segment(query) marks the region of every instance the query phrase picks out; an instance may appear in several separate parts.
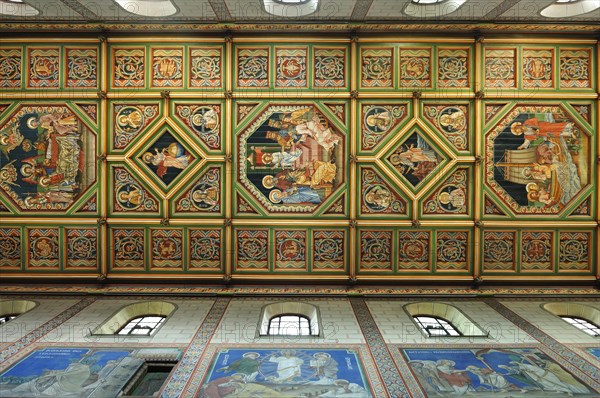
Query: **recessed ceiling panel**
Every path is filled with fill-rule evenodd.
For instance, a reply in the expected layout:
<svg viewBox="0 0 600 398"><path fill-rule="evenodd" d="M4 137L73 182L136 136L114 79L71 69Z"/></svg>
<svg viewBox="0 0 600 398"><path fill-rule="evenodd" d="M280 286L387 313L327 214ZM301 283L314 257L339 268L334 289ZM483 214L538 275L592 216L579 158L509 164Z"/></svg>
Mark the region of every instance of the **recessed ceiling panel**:
<svg viewBox="0 0 600 398"><path fill-rule="evenodd" d="M39 15L30 16L30 18L36 19L36 20L49 18L54 19L78 19L82 16L73 9L64 4L63 2L50 0L49 1L43 0L28 0L26 3L39 11Z"/></svg>
<svg viewBox="0 0 600 398"><path fill-rule="evenodd" d="M424 19L438 19L443 18L447 23L451 19L466 19L470 20L475 19L479 19L491 12L502 3L502 0L498 0L478 1L468 0L459 7L453 1L449 1L438 4L437 6L412 4L410 0L400 0L392 2L381 0L374 0L367 15L367 20L396 18L409 19L415 18L404 12L406 8L422 7L432 11L426 11ZM442 16L436 12L436 7L444 11ZM447 12L450 10L445 10L445 7L456 10L453 12Z"/></svg>
<svg viewBox="0 0 600 398"><path fill-rule="evenodd" d="M597 23L600 21L600 9L597 9L591 12L575 16L566 17L568 16L565 12L565 18L548 18L541 15L540 12L550 5L555 4L555 0L537 0L533 2L529 1L522 1L515 5L499 16L499 19L506 20L521 20L525 19L530 20L542 20L550 22L562 21L587 20ZM567 6L577 9L581 9L581 2L575 2Z"/></svg>
<svg viewBox="0 0 600 398"><path fill-rule="evenodd" d="M335 0L320 0L319 5L316 12L308 16L300 17L296 6L290 4L288 7L289 12L287 14L290 21L300 18L305 19L321 19L325 20L349 18L352 14L356 0L345 0L341 1ZM223 0L232 16L239 22L246 20L266 19L273 20L279 20L286 19L279 16L272 15L266 11L262 0Z"/></svg>
<svg viewBox="0 0 600 398"><path fill-rule="evenodd" d="M174 19L189 18L193 17L202 20L206 19L213 20L216 18L212 8L207 0L172 0L172 2L177 9L176 13L168 17L160 17L160 19L167 20L172 18ZM140 18L155 19L150 17L139 16L132 12L128 12L112 0L96 1L98 0L77 0L92 12L104 19L109 20L119 20L133 18ZM135 9L133 6L131 9ZM127 10L130 8L126 7Z"/></svg>

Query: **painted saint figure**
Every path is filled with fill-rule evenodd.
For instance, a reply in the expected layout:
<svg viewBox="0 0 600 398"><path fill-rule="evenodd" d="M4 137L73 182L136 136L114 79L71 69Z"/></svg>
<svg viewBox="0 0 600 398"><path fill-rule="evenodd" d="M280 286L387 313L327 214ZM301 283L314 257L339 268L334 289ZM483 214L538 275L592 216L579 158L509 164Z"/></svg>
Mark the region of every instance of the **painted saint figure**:
<svg viewBox="0 0 600 398"><path fill-rule="evenodd" d="M192 159L191 155L187 154L183 147L177 143L171 143L168 147L159 152L160 151L154 147L155 153L147 152L142 156L142 160L147 164L151 164L157 167L156 173L161 179L165 175L170 167L184 170L189 164Z"/></svg>
<svg viewBox="0 0 600 398"><path fill-rule="evenodd" d="M304 363L304 360L296 356L294 350L282 350L280 357L273 353L269 358L269 362L277 363L277 377L272 376L268 378L271 382L279 384L292 382L296 378L300 377L302 373L301 367Z"/></svg>

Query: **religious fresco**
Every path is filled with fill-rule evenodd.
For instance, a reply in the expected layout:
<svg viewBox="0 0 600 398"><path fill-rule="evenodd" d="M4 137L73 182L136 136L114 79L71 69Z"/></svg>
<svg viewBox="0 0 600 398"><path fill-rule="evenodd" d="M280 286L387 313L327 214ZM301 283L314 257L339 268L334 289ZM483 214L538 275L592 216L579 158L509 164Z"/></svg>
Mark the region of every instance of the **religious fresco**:
<svg viewBox="0 0 600 398"><path fill-rule="evenodd" d="M363 103L361 106L361 124L360 147L361 151L371 151L375 149L405 120L408 118L409 114L408 104Z"/></svg>
<svg viewBox="0 0 600 398"><path fill-rule="evenodd" d="M280 212L297 213L310 212L330 197L344 183L345 163L345 136L323 114L315 105L271 105L244 131L238 137L239 182L270 212Z"/></svg>
<svg viewBox="0 0 600 398"><path fill-rule="evenodd" d="M469 104L463 104L458 105L454 104L431 104L425 103L423 106L423 117L427 120L440 132L456 150L462 152L469 151L471 147L469 125Z"/></svg>
<svg viewBox="0 0 600 398"><path fill-rule="evenodd" d="M386 154L386 162L408 185L411 189L415 189L446 161L446 157L442 153L434 147L424 133L417 131L411 133L398 144L393 147L390 153Z"/></svg>
<svg viewBox="0 0 600 398"><path fill-rule="evenodd" d="M196 159L176 137L168 131L165 131L144 153L139 156L142 162L167 186L177 178Z"/></svg>
<svg viewBox="0 0 600 398"><path fill-rule="evenodd" d="M563 368L560 364L536 348L503 348L457 349L431 348L429 349L401 349L402 353L408 362L409 368L428 397L462 395L466 396L535 397L562 396L575 396L588 397L597 396L594 390Z"/></svg>
<svg viewBox="0 0 600 398"><path fill-rule="evenodd" d="M22 105L0 128L0 184L1 192L22 210L35 211L62 212L69 208L96 180L96 135L67 105L43 105Z"/></svg>
<svg viewBox="0 0 600 398"><path fill-rule="evenodd" d="M591 181L589 136L587 132L570 118L560 106L522 105L514 108L495 126L486 134L486 183L516 214L557 214L575 198Z"/></svg>
<svg viewBox="0 0 600 398"><path fill-rule="evenodd" d="M292 398L313 397L340 397L373 398L369 383L364 373L364 367L358 353L352 350L326 348L322 349L307 349L303 348L283 349L270 349L221 349L214 355L208 372L196 397L201 398L252 397L288 397Z"/></svg>
<svg viewBox="0 0 600 398"><path fill-rule="evenodd" d="M144 364L146 358L151 358L156 355L172 357L177 360L182 354L178 349L166 349L80 348L53 347L49 348L39 348L0 374L0 396L19 398L31 397L100 398L116 397ZM153 390L150 394L158 392L160 385Z"/></svg>
<svg viewBox="0 0 600 398"><path fill-rule="evenodd" d="M587 348L587 352L589 353L599 360L600 360L600 348Z"/></svg>

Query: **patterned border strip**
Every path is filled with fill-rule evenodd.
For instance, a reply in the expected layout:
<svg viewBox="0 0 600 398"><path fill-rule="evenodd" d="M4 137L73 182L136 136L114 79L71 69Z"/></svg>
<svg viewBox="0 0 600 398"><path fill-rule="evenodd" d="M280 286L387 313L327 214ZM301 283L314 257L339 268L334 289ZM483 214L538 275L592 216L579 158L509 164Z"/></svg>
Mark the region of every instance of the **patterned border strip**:
<svg viewBox="0 0 600 398"><path fill-rule="evenodd" d="M505 295L513 297L517 295L546 296L588 296L592 298L600 298L600 291L590 288L578 288L502 289L482 289L478 290L442 288L437 289L393 288L354 288L350 290L345 286L329 288L301 288L287 287L257 288L231 287L227 289L227 295L270 295L274 294L299 295L314 294L332 296L336 295L346 297L351 295L400 296L440 296L465 297L473 299L479 296ZM153 287L116 286L110 287L27 287L15 285L2 286L3 293L18 293L22 294L43 293L54 293L111 294L183 294L187 295L202 294L218 294L223 292L223 288L213 287L188 287L184 288L170 287L159 288Z"/></svg>
<svg viewBox="0 0 600 398"><path fill-rule="evenodd" d="M166 387L162 390L160 396L163 398L176 398L184 396L194 396L195 391L200 387L201 378L192 379L191 377L196 371L208 343L214 334L220 321L224 314L231 300L230 298L217 298L188 347L172 375L165 384Z"/></svg>
<svg viewBox="0 0 600 398"><path fill-rule="evenodd" d="M575 352L551 337L540 329L530 323L525 319L494 299L487 299L482 300L493 309L527 333L546 347L565 359L563 366L586 382L591 387L600 393L600 369L593 364L583 358Z"/></svg>
<svg viewBox="0 0 600 398"><path fill-rule="evenodd" d="M7 365L7 359L11 357L35 342L47 334L52 330L59 326L96 301L96 298L90 298L85 298L65 310L49 321L45 323L6 347L0 352L0 364Z"/></svg>
<svg viewBox="0 0 600 398"><path fill-rule="evenodd" d="M359 298L351 298L350 302L355 313L357 320L376 363L380 374L390 397L398 398L401 397L411 397L401 375L393 360L390 352L364 300Z"/></svg>

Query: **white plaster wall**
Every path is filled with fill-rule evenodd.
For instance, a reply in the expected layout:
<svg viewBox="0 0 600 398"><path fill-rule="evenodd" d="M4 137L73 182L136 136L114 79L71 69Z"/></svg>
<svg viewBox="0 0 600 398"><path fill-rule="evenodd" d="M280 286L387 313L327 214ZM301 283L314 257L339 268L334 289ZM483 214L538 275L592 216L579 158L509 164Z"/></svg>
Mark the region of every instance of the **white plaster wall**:
<svg viewBox="0 0 600 398"><path fill-rule="evenodd" d="M453 305L459 309L481 328L489 333L489 337L426 337L418 328L411 318L404 310L403 306L416 301L401 301L367 300L368 307L386 343L391 344L412 344L416 343L429 344L466 344L470 343L477 344L500 343L504 344L531 343L536 342L533 338L503 317L483 302L473 301L444 301L445 304Z"/></svg>
<svg viewBox="0 0 600 398"><path fill-rule="evenodd" d="M547 311L542 308L543 304L555 302L551 300L543 301L513 300L500 300L501 303L553 338L561 343L569 344L571 343L594 344L598 344L599 340L576 328L570 325L558 317ZM600 310L600 301L569 301L569 303L577 303L594 307Z"/></svg>
<svg viewBox="0 0 600 398"><path fill-rule="evenodd" d="M213 338L210 343L245 344L291 344L295 343L326 344L364 344L364 339L349 301L345 299L319 300L301 300L299 301L317 306L320 309L323 337L276 337L272 336L256 337L262 306L280 301L265 299L243 299L239 298L231 301Z"/></svg>
<svg viewBox="0 0 600 398"><path fill-rule="evenodd" d="M38 305L30 311L1 326L0 327L0 343L8 343L16 341L51 320L81 300L77 298L59 299L40 299L32 298ZM52 338L51 334L41 337L41 341L47 341ZM16 298L5 297L1 301L14 299Z"/></svg>
<svg viewBox="0 0 600 398"><path fill-rule="evenodd" d="M124 306L142 301L137 300L112 299L108 298L98 300L59 327L53 332L54 342L75 343L87 342L104 343L162 343L189 344L214 302L214 300L193 298L172 300L172 299L151 298L147 300L166 301L178 306L168 319L152 337L126 336L90 336L90 332Z"/></svg>

